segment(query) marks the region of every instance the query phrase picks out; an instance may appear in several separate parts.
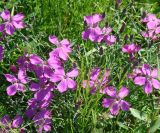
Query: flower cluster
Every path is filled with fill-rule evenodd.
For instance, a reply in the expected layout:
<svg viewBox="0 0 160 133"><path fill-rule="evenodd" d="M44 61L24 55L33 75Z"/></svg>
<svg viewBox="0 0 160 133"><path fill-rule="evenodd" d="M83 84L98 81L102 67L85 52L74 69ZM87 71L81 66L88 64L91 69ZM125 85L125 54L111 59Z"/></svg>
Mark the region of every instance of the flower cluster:
<svg viewBox="0 0 160 133"><path fill-rule="evenodd" d="M19 128L23 123L23 117L20 115L16 115L13 120L12 122L9 117L6 115L4 116L0 119L0 128L1 126L0 131L2 133L6 133L13 129L13 130ZM20 130L20 133L24 133L24 129L22 127Z"/></svg>
<svg viewBox="0 0 160 133"><path fill-rule="evenodd" d="M150 66L147 64L142 64L144 65L139 68L134 69L132 75L131 73L130 78L132 78L135 84L140 86L144 86L144 91L147 95L148 94L152 93L153 89L153 88L158 89L160 89L160 83L158 79L158 70L159 69L155 68L152 70Z"/></svg>
<svg viewBox="0 0 160 133"><path fill-rule="evenodd" d="M115 44L116 38L115 36L111 34L112 30L112 28L108 26L102 27L104 28L99 27L99 22L100 22L104 19L105 15L106 14L95 14L93 15L89 15L84 17L84 21L86 25L86 29L82 32L82 38L85 40L89 39L90 41L95 42L99 42L99 43L103 41L108 45L112 45L114 42Z"/></svg>
<svg viewBox="0 0 160 133"><path fill-rule="evenodd" d="M142 32L142 36L146 38L149 38L153 40L158 40L159 39L158 34L160 34L160 19L159 19L153 14L148 13L141 21L146 24L147 31Z"/></svg>
<svg viewBox="0 0 160 133"><path fill-rule="evenodd" d="M122 52L127 53L129 54L130 58L130 59L134 59L135 58L134 54L138 52L141 48L137 45L133 43L130 44L126 45L125 44L122 48Z"/></svg>
<svg viewBox="0 0 160 133"><path fill-rule="evenodd" d="M8 87L7 88L7 93L10 97L11 96L15 95L17 91L19 91L23 93L26 91L25 86L27 83L29 86L29 90L34 94L32 98L27 101L28 105L25 114L28 118L34 121L37 131L37 132L41 133L44 129L46 132L51 130L51 111L49 108L49 106L53 98L53 90L57 90L61 93L63 93L69 89L75 90L76 88L76 83L73 78L78 76L78 69L74 68L70 71L66 73L65 72L64 66L69 57L69 55L72 51L70 42L66 39L63 40L59 42L56 36L49 36L49 41L57 46L58 47L54 49L49 53L49 57L48 60L44 61L40 56L33 54L27 54L23 56L20 57L17 62L19 66L18 72L16 67L12 68L16 73L17 71L17 77L11 74L5 74L6 80L12 83L13 84ZM27 76L27 72L33 73L37 76L35 77L29 77ZM30 80L33 79L35 78L38 80Z"/></svg>

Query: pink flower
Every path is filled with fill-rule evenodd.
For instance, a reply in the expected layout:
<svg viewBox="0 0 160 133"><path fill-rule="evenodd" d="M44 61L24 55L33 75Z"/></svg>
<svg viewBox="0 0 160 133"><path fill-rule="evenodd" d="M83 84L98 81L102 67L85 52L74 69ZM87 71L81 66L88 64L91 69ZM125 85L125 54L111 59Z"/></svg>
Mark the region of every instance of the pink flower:
<svg viewBox="0 0 160 133"><path fill-rule="evenodd" d="M92 15L84 16L84 21L86 22L87 26L93 27L99 23L99 22L103 20L105 16L103 15L105 14L94 14Z"/></svg>
<svg viewBox="0 0 160 133"><path fill-rule="evenodd" d="M57 86L58 91L62 93L66 91L67 91L68 88L75 89L76 85L76 82L71 78L77 77L78 75L78 70L76 68L65 74L65 72L63 68L59 68L61 69L56 69L54 75L50 77L50 81L53 82L59 82Z"/></svg>
<svg viewBox="0 0 160 133"><path fill-rule="evenodd" d="M140 49L141 48L137 45L132 43L133 44L125 45L123 46L122 51L125 53L132 54L138 52Z"/></svg>
<svg viewBox="0 0 160 133"><path fill-rule="evenodd" d="M16 115L13 120L12 123L10 119L6 114L5 116L3 116L0 120L0 125L2 125L2 129L1 127L0 130L2 133L6 133L11 131L11 130L15 128L19 128L23 123L23 117L20 115Z"/></svg>
<svg viewBox="0 0 160 133"><path fill-rule="evenodd" d="M142 86L144 86L144 91L147 95L148 94L152 93L153 89L153 88L158 89L160 89L160 83L158 79L158 71L155 67L152 71L149 65L148 64L144 64L143 66L138 69L134 70L135 75L133 79L134 79L134 83L137 85Z"/></svg>
<svg viewBox="0 0 160 133"><path fill-rule="evenodd" d="M49 36L49 41L53 44L57 46L57 47L58 48L54 49L55 53L57 53L58 56L65 61L68 59L69 56L69 52L70 54L72 50L71 47L70 43L67 39L63 39L63 40L59 42L58 38L55 36Z"/></svg>
<svg viewBox="0 0 160 133"><path fill-rule="evenodd" d="M1 29L0 27L1 31L5 31L7 34L12 35L15 31L15 29L21 29L25 27L25 25L23 21L24 17L25 16L21 13L15 14L17 15L11 16L11 15L9 10L4 10L1 14L1 19L2 17L3 21L5 21L4 23L0 25Z"/></svg>
<svg viewBox="0 0 160 133"><path fill-rule="evenodd" d="M144 17L141 21L146 24L147 31L146 32L144 31L142 32L142 36L146 38L149 38L153 40L158 40L158 34L160 34L160 19L159 19L153 14L149 14L149 13L145 16L147 17Z"/></svg>
<svg viewBox="0 0 160 133"><path fill-rule="evenodd" d="M22 67L20 70L19 68L18 75L18 79L14 76L10 74L6 74L3 76L5 76L7 81L12 83L12 85L8 86L7 89L7 94L10 96L12 96L16 94L17 90L23 92L25 91L25 87L24 84L25 84L29 81L27 77L26 76L26 72Z"/></svg>
<svg viewBox="0 0 160 133"><path fill-rule="evenodd" d="M118 94L116 91L116 89L112 86L108 86L110 87L106 87L105 90L106 94L111 97L109 98L104 98L102 102L102 106L105 108L109 108L111 113L111 114L116 115L118 115L120 109L122 109L124 111L128 111L130 106L130 104L124 100L123 99L129 94L129 90L125 87L122 87L119 92Z"/></svg>

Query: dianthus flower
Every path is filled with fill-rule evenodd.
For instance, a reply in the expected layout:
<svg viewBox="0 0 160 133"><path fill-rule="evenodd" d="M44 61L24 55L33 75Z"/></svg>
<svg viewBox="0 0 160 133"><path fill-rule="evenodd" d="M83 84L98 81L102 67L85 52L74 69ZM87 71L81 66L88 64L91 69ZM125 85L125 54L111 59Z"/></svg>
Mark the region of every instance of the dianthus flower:
<svg viewBox="0 0 160 133"><path fill-rule="evenodd" d="M112 86L108 86L110 87L106 87L104 91L105 91L108 96L111 96L108 98L104 98L102 102L102 106L105 108L109 108L111 114L116 115L118 115L120 109L122 109L124 111L128 111L130 107L130 104L124 100L123 99L129 94L129 90L125 87L122 87L119 91L119 93L117 93L115 88Z"/></svg>
<svg viewBox="0 0 160 133"><path fill-rule="evenodd" d="M15 31L15 29L21 29L25 27L25 25L23 21L24 17L25 16L21 13L15 14L17 15L11 16L11 15L9 10L5 10L0 14L2 15L0 15L4 22L4 24L3 22L0 26L0 31L3 32L7 33L8 35L12 35Z"/></svg>
<svg viewBox="0 0 160 133"><path fill-rule="evenodd" d="M137 69L135 69L133 73L134 73L133 79L135 84L140 86L144 86L144 92L147 94L152 93L153 89L153 88L158 89L160 89L160 81L158 79L158 70L159 69L155 68L152 70L150 66L148 64L144 64L143 66Z"/></svg>

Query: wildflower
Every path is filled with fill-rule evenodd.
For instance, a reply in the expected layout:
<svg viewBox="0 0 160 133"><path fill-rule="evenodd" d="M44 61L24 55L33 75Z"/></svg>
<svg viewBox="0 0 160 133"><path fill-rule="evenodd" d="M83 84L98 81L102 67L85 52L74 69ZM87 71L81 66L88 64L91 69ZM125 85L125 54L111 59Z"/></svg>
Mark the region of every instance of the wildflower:
<svg viewBox="0 0 160 133"><path fill-rule="evenodd" d="M7 87L7 94L10 96L12 96L16 94L17 90L23 92L25 91L25 88L24 84L28 83L29 80L28 79L26 75L26 71L22 68L20 68L18 72L18 78L17 78L14 76L10 74L7 74L3 75L7 78L5 79L13 84Z"/></svg>
<svg viewBox="0 0 160 133"><path fill-rule="evenodd" d="M3 20L5 22L0 25L1 29L1 31L5 31L8 35L12 35L15 31L15 29L21 29L25 27L25 25L23 21L24 17L25 16L21 13L15 14L17 15L11 16L11 15L9 10L5 10L1 13L1 17Z"/></svg>
<svg viewBox="0 0 160 133"><path fill-rule="evenodd" d="M137 45L132 43L133 44L125 45L123 46L122 51L125 53L132 54L138 52L140 49L141 48Z"/></svg>
<svg viewBox="0 0 160 133"><path fill-rule="evenodd" d="M16 115L13 120L12 122L9 117L6 115L4 116L0 119L0 125L2 125L2 128L0 128L0 132L1 131L5 133L9 131L11 130L9 129L19 128L23 123L23 119L21 115Z"/></svg>
<svg viewBox="0 0 160 133"><path fill-rule="evenodd" d="M143 31L142 34L143 37L152 39L153 40L157 40L158 38L158 34L160 34L160 19L159 19L153 14L148 13L146 16L147 17L144 17L141 21L146 24L147 31Z"/></svg>
<svg viewBox="0 0 160 133"><path fill-rule="evenodd" d="M155 67L152 71L149 65L148 64L144 64L141 68L137 69L138 73L137 71L135 78L134 76L134 82L135 84L140 86L144 86L144 92L147 94L152 93L153 89L153 88L158 89L160 89L160 83L158 79L158 71Z"/></svg>
<svg viewBox="0 0 160 133"><path fill-rule="evenodd" d="M71 47L70 43L67 39L63 39L63 40L59 42L58 38L55 36L49 36L49 41L53 44L57 46L57 47L58 48L54 49L55 53L57 53L58 56L65 61L68 59L69 56L69 52L70 54L72 50Z"/></svg>
<svg viewBox="0 0 160 133"><path fill-rule="evenodd" d="M123 99L129 94L129 90L125 87L122 87L119 92L120 93L117 93L115 88L112 86L108 86L110 87L106 87L105 90L106 94L111 97L109 98L104 98L102 102L102 106L105 108L109 108L110 109L110 113L114 115L118 115L120 109L122 109L124 111L128 111L130 106L130 104L124 100Z"/></svg>
<svg viewBox="0 0 160 133"><path fill-rule="evenodd" d="M92 15L89 15L84 17L84 21L86 22L87 26L93 27L97 25L98 23L104 19L104 15L102 14L96 14Z"/></svg>
<svg viewBox="0 0 160 133"><path fill-rule="evenodd" d="M141 49L138 45L137 45L133 43L132 44L126 45L125 44L122 48L122 52L127 53L129 54L131 62L132 61L136 60L135 59L135 55L133 55Z"/></svg>
<svg viewBox="0 0 160 133"><path fill-rule="evenodd" d="M63 68L59 68L61 69L56 69L54 74L50 79L51 82L56 82L60 81L61 82L57 85L57 89L60 90L58 91L62 93L66 91L67 89L68 88L75 89L76 85L76 82L71 78L77 77L78 75L78 70L76 68L65 74L65 72Z"/></svg>

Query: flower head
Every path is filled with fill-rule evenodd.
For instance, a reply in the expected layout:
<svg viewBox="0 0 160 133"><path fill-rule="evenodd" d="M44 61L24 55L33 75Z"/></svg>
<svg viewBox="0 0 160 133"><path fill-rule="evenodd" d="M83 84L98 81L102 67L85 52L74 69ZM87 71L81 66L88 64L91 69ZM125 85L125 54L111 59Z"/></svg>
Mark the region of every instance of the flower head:
<svg viewBox="0 0 160 133"><path fill-rule="evenodd" d="M143 64L143 66L138 69L134 70L134 75L133 79L135 84L140 86L144 86L144 92L147 94L152 93L153 89L153 88L158 89L160 89L160 83L158 79L158 70L155 68L152 70L150 66L147 64Z"/></svg>
<svg viewBox="0 0 160 133"><path fill-rule="evenodd" d="M108 86L110 87L106 87L105 90L104 90L109 97L110 98L104 98L102 102L102 106L105 108L109 108L111 113L111 114L116 115L118 114L120 109L122 109L124 111L128 111L130 106L130 104L124 100L123 99L129 94L129 90L125 87L122 87L119 92L120 93L117 93L115 88L112 86Z"/></svg>
<svg viewBox="0 0 160 133"><path fill-rule="evenodd" d="M1 32L4 31L9 35L12 35L15 31L15 29L21 29L25 27L25 25L23 21L24 17L25 16L21 13L15 14L17 15L11 16L11 15L9 10L5 10L0 14L2 15L0 15L4 22L4 24L3 22L0 26Z"/></svg>

